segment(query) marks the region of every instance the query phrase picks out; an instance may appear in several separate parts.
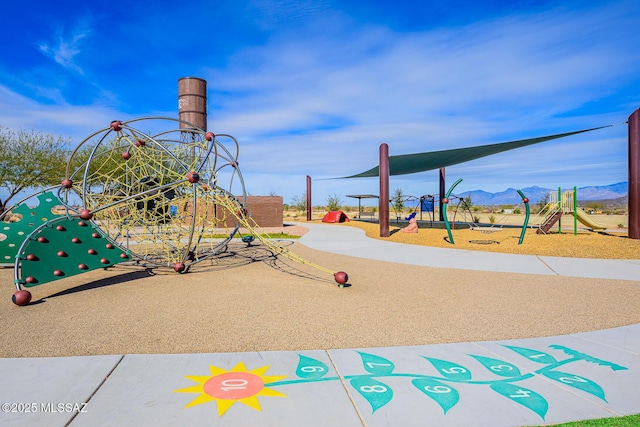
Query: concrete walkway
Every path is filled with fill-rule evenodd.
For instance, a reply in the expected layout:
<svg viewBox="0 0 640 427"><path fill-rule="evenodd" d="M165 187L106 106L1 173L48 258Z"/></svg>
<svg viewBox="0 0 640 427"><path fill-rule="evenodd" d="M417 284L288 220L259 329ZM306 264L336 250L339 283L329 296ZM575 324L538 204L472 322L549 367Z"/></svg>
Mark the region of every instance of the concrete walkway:
<svg viewBox="0 0 640 427"><path fill-rule="evenodd" d="M527 426L640 413L637 385L640 381L640 324L601 331L532 339L383 348L231 353L151 355L112 355L77 357L0 359L0 404L0 425L7 426L295 426ZM411 246L368 239L360 229L319 224L303 224L311 229L300 242L315 249L365 258L438 267L551 275L625 279L640 281L640 261L583 260L498 254Z"/></svg>

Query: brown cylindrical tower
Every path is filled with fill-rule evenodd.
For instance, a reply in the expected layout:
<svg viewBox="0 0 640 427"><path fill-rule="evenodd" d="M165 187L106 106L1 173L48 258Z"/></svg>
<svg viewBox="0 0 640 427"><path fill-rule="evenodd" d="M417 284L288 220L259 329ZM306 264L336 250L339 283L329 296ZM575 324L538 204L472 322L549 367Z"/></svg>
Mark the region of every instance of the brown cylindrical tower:
<svg viewBox="0 0 640 427"><path fill-rule="evenodd" d="M640 239L640 109L636 109L631 115L628 120L628 207L629 211L628 215L629 229L628 235L630 239Z"/></svg>
<svg viewBox="0 0 640 427"><path fill-rule="evenodd" d="M201 129L207 130L207 99L206 90L207 83L204 79L193 77L183 77L178 80L178 105L179 119L191 123ZM182 129L191 127L181 122L180 127Z"/></svg>

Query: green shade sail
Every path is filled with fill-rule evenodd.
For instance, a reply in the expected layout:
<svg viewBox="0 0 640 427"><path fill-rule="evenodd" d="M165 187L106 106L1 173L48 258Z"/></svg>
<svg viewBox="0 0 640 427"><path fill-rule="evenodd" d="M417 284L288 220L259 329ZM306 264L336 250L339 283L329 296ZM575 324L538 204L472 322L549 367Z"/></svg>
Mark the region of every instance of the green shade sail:
<svg viewBox="0 0 640 427"><path fill-rule="evenodd" d="M473 160L511 150L552 140L613 126L614 125L608 125L599 127L540 137L493 144L446 150L391 156L389 156L389 175L400 175L409 174L427 171L462 163ZM357 174L340 178L354 178L375 177L379 176L379 165L364 172Z"/></svg>

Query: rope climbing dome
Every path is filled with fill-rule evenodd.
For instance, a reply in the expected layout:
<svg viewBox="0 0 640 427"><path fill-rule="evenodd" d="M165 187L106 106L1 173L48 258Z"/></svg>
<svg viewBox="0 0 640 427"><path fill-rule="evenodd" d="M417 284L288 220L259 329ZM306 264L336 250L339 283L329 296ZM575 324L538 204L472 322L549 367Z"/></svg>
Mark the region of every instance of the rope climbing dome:
<svg viewBox="0 0 640 427"><path fill-rule="evenodd" d="M71 154L61 186L48 191L45 196L49 203L63 205L64 212L45 221L29 232L17 252L15 266L15 283L18 290L13 297L14 303L25 306L30 300L21 286L30 287L75 274L124 262L132 263L146 268L172 268L179 273L186 273L192 266L226 251L229 243L242 227L254 236L276 256L282 256L332 275L341 288L347 283L347 273L333 271L300 257L270 238L248 214L247 195L238 162L239 144L233 136L208 132L182 120L164 117L148 117L125 121L114 121L106 128L96 132L81 142ZM88 260L83 262L76 258L81 255ZM72 263L69 254L74 254Z"/></svg>

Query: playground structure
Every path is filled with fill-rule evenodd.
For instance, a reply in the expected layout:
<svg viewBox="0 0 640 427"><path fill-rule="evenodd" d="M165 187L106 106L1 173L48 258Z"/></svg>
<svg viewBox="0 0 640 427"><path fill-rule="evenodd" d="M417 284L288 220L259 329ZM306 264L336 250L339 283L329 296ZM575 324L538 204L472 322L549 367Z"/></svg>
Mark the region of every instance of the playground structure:
<svg viewBox="0 0 640 427"><path fill-rule="evenodd" d="M423 221L423 213L426 213L429 217L430 222L434 222L434 196L430 195L424 195L419 197L410 195L407 196L404 196L390 200L390 204L396 215L396 220L399 221L402 219L404 210L408 204L411 211L410 215L404 218L405 221L411 220L410 216L416 217L419 212L421 218L415 218L418 220ZM399 209L400 205L403 207Z"/></svg>
<svg viewBox="0 0 640 427"><path fill-rule="evenodd" d="M555 224L558 223L558 232L561 232L562 228L561 219L563 215L571 215L573 219L574 234L577 234L577 222L579 221L583 224L591 229L595 232L606 229L606 225L596 221L583 210L577 206L577 190L575 186L572 191L568 191L562 192L560 188L555 192L551 192L549 196L549 201L541 210L535 221L539 226L536 232L539 234L548 234Z"/></svg>
<svg viewBox="0 0 640 427"><path fill-rule="evenodd" d="M0 216L0 263L14 263L14 282L17 289L12 298L16 305L28 305L32 294L24 289L82 273L123 263L130 263L145 268L171 268L178 273L186 273L194 265L226 251L229 243L242 227L274 253L331 274L342 288L349 277L345 272L335 272L301 258L272 240L247 213L244 182L238 165L239 145L234 137L224 134L216 135L182 120L163 117L147 117L124 122L115 120L107 127L89 136L76 147L68 160L66 174L60 186L49 188L23 199ZM140 125L155 131L146 133L138 129ZM28 206L36 200L37 206Z"/></svg>
<svg viewBox="0 0 640 427"><path fill-rule="evenodd" d="M454 238L451 229L451 225L448 219L447 211L447 207L450 201L449 197L454 189L463 179L458 179L449 189L446 194L443 200L443 214L445 225L448 235L448 240L450 244L455 244ZM521 230L521 233L518 242L519 245L523 243L530 215L530 211L529 200L524 194L521 190L516 190L520 196L525 207L525 216ZM485 227L470 227L480 231Z"/></svg>

